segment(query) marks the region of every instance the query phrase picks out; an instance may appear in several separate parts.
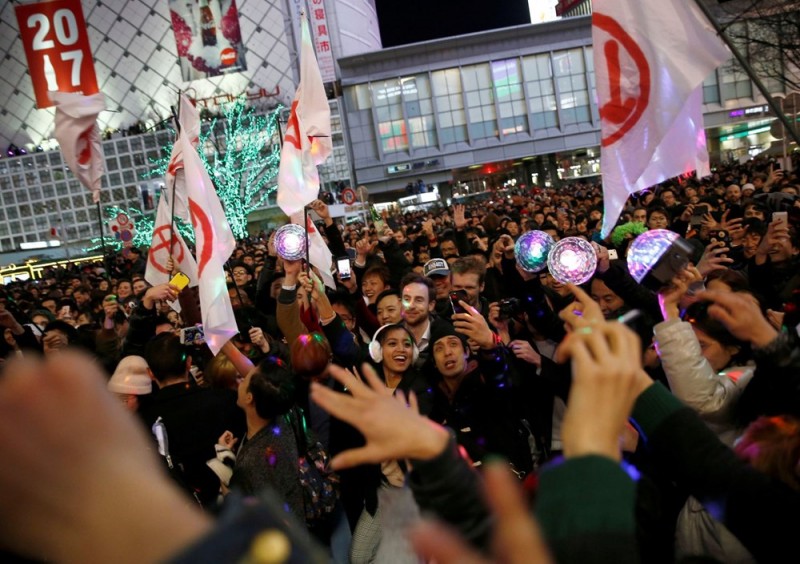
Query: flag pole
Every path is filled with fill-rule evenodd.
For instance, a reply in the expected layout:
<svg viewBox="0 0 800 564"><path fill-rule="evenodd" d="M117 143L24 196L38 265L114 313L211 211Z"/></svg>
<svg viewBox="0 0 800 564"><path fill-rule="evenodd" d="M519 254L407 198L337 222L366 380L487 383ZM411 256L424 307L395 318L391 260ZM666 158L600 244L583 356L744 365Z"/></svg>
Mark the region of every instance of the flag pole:
<svg viewBox="0 0 800 564"><path fill-rule="evenodd" d="M175 223L175 202L176 178L173 176L171 190L171 198L170 202L171 208L170 239L170 245L168 255L172 258L172 250L174 245ZM174 105L170 107L176 126L179 137L181 133L181 127L179 119L179 114ZM178 106L178 111L180 108L181 100L179 91Z"/></svg>
<svg viewBox="0 0 800 564"><path fill-rule="evenodd" d="M103 257L106 269L107 278L110 279L110 274L109 257L107 256L107 252L105 243L103 225L100 202L98 198L96 203L99 231L100 229L101 246Z"/></svg>
<svg viewBox="0 0 800 564"><path fill-rule="evenodd" d="M304 209L304 222L305 240L306 268L307 272L310 272L310 261L309 254L310 256L309 246L308 223L308 212L309 206L305 204Z"/></svg>
<svg viewBox="0 0 800 564"><path fill-rule="evenodd" d="M749 78L756 86L777 118L781 121L788 132L798 145L800 145L800 136L792 123L784 113L761 80L758 77L744 55L737 48L726 34L713 15L708 7L700 0L695 0L695 3L715 30L720 38L728 47Z"/></svg>

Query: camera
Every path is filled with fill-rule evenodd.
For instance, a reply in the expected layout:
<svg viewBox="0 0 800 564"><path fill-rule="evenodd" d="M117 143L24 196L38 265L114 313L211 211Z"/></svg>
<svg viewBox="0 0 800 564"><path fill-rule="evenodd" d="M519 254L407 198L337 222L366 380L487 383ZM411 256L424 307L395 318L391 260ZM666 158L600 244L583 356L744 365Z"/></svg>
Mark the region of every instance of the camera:
<svg viewBox="0 0 800 564"><path fill-rule="evenodd" d="M449 296L454 315L455 314L466 313L468 312L460 305L460 301L468 302L468 296L465 290L458 290L456 291L451 291Z"/></svg>
<svg viewBox="0 0 800 564"><path fill-rule="evenodd" d="M517 298L508 298L500 300L499 305L499 319L503 320L507 320L512 318L519 314L522 310L520 300Z"/></svg>

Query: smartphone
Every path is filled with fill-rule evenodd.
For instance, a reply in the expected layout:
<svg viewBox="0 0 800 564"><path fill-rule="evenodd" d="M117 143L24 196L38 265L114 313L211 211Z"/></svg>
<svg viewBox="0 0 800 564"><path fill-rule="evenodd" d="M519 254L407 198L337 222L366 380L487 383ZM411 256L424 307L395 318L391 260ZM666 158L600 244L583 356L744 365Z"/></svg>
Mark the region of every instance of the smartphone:
<svg viewBox="0 0 800 564"><path fill-rule="evenodd" d="M187 345L199 345L205 343L204 336L203 326L198 324L198 325L182 328L180 331L180 343Z"/></svg>
<svg viewBox="0 0 800 564"><path fill-rule="evenodd" d="M784 211L781 211L777 212L773 212L772 217L772 222L775 222L780 221L785 224L788 224L788 212Z"/></svg>
<svg viewBox="0 0 800 564"><path fill-rule="evenodd" d="M347 280L351 278L351 266L349 257L341 257L337 259L337 268L341 280Z"/></svg>
<svg viewBox="0 0 800 564"><path fill-rule="evenodd" d="M468 312L460 305L460 301L466 302L468 298L466 291L462 290L455 291L451 291L449 295L450 300L453 314L466 313Z"/></svg>
<svg viewBox="0 0 800 564"><path fill-rule="evenodd" d="M699 204L694 207L693 213L691 217L690 224L693 226L700 226L704 217L709 211L708 205L704 204Z"/></svg>
<svg viewBox="0 0 800 564"><path fill-rule="evenodd" d="M618 254L617 250L613 249L608 249L608 254L609 260L618 260Z"/></svg>
<svg viewBox="0 0 800 564"><path fill-rule="evenodd" d="M178 288L178 291L180 291L187 287L190 282L190 280L188 276L181 272L177 272L170 281L169 284L174 286Z"/></svg>

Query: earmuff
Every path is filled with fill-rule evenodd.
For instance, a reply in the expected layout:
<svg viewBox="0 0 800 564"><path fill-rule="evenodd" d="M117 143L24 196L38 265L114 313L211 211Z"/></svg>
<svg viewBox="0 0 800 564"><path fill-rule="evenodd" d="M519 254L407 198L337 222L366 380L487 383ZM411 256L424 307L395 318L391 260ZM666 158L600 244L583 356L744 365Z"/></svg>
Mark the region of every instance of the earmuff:
<svg viewBox="0 0 800 564"><path fill-rule="evenodd" d="M368 347L369 354L372 360L376 363L381 363L383 360L382 346L379 340L381 333L386 330L396 328L401 328L408 334L412 342L412 365L416 363L419 357L420 352L415 342L414 338L405 326L399 323L397 323L384 325L376 331Z"/></svg>

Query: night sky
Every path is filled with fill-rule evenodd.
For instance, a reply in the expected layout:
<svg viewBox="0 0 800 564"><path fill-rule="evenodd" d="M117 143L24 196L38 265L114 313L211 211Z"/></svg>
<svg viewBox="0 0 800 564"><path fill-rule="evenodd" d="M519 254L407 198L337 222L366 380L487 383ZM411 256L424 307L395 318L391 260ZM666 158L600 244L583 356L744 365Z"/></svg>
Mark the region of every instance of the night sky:
<svg viewBox="0 0 800 564"><path fill-rule="evenodd" d="M376 4L383 47L388 47L481 31L530 23L528 0L376 0Z"/></svg>

